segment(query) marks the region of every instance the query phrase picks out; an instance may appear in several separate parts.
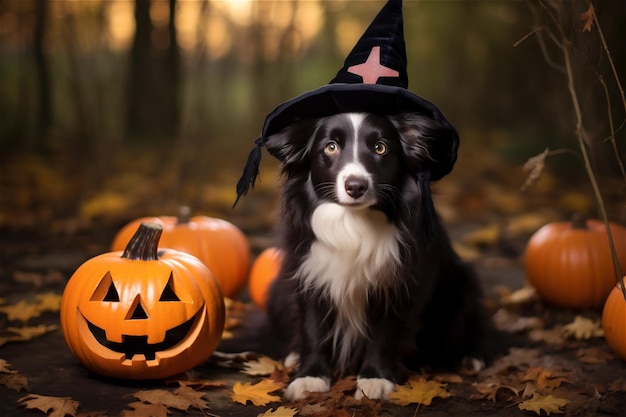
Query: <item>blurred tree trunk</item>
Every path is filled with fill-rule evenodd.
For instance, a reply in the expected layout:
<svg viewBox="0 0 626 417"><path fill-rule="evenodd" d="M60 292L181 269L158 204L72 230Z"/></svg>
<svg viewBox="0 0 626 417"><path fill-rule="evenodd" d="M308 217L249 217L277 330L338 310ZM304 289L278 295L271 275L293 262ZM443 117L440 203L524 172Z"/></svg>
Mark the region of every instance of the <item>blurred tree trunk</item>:
<svg viewBox="0 0 626 417"><path fill-rule="evenodd" d="M44 49L44 40L47 28L49 5L48 1L39 1L35 3L35 23L33 41L33 50L36 68L36 74L38 93L37 126L37 146L42 149L46 147L46 135L52 123L51 87L50 74L48 62Z"/></svg>
<svg viewBox="0 0 626 417"><path fill-rule="evenodd" d="M127 90L128 94L127 107L127 128L131 138L144 137L168 138L177 133L180 117L179 112L180 56L176 33L175 20L176 0L169 0L169 22L167 27L166 44L163 45L163 34L159 29L154 27L150 16L151 0L135 0L135 15L136 29L131 54ZM155 45L155 38L161 41Z"/></svg>

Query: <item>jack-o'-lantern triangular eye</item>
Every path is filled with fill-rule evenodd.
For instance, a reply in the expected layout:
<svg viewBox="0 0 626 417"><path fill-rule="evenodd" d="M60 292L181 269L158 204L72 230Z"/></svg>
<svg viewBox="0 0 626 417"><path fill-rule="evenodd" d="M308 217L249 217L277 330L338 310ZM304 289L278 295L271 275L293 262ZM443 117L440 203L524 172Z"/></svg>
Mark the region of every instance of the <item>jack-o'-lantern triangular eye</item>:
<svg viewBox="0 0 626 417"><path fill-rule="evenodd" d="M120 301L119 294L114 284L110 271L108 271L104 276L98 285L89 301L97 301L118 302Z"/></svg>
<svg viewBox="0 0 626 417"><path fill-rule="evenodd" d="M159 299L159 301L181 301L180 299L175 292L174 283L173 277L171 271L170 274L167 284L164 289Z"/></svg>

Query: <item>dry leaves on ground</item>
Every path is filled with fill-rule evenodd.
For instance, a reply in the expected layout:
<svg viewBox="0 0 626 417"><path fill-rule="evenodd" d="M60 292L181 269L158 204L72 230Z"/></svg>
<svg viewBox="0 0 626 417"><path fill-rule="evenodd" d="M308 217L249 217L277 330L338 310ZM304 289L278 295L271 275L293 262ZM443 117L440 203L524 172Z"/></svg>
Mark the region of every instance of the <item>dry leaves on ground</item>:
<svg viewBox="0 0 626 417"><path fill-rule="evenodd" d="M28 395L19 399L18 402L27 409L35 409L41 411L51 417L64 417L67 415L72 416L76 416L77 410L79 406L79 402L73 400L69 397L57 397L45 396L34 394L28 394Z"/></svg>
<svg viewBox="0 0 626 417"><path fill-rule="evenodd" d="M281 406L275 409L268 409L264 414L259 414L258 417L293 417L297 414L299 409Z"/></svg>
<svg viewBox="0 0 626 417"><path fill-rule="evenodd" d="M549 415L552 413L557 414L564 414L560 407L564 407L568 402L567 400L561 398L557 398L550 395L544 396L535 392L531 399L521 402L518 406L520 410L531 411L540 416L542 411Z"/></svg>
<svg viewBox="0 0 626 417"><path fill-rule="evenodd" d="M418 404L427 406L431 404L434 398L446 398L452 396L446 389L447 384L441 383L434 381L428 381L421 377L410 379L406 385L396 385L396 391L389 393L389 399L396 404L403 406L416 403Z"/></svg>
<svg viewBox="0 0 626 417"><path fill-rule="evenodd" d="M248 401L257 406L264 406L272 402L277 402L281 401L281 397L277 395L270 394L284 387L284 384L273 381L269 379L264 379L255 384L247 383L235 383L233 387L233 393L231 397L232 400L238 403L246 405Z"/></svg>

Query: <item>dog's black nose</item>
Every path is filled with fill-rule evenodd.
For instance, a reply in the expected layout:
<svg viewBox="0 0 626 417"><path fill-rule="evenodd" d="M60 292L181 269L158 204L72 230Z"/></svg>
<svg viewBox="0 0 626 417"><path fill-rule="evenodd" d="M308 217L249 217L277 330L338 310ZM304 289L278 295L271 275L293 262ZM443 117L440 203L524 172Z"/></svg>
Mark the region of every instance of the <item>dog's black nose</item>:
<svg viewBox="0 0 626 417"><path fill-rule="evenodd" d="M355 176L349 176L345 181L345 189L347 194L351 197L356 199L364 195L368 188L368 182L366 178L359 177Z"/></svg>

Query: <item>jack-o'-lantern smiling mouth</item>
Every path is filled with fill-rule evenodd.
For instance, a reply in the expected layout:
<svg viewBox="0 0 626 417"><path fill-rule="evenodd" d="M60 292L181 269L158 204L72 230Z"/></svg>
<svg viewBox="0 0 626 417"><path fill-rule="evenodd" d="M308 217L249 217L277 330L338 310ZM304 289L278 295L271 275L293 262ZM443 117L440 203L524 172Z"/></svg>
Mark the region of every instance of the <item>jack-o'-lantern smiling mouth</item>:
<svg viewBox="0 0 626 417"><path fill-rule="evenodd" d="M77 314L79 319L79 323L87 329L95 342L112 352L123 354L126 360L132 360L143 359L147 361L158 361L159 357L164 355L170 350L178 345L184 350L185 341L191 341L195 340L202 327L206 317L206 308L201 308L195 315L183 323L166 331L163 340L157 343L148 343L148 335L129 335L123 334L121 343L108 340L106 336L106 331L90 321L77 308Z"/></svg>

